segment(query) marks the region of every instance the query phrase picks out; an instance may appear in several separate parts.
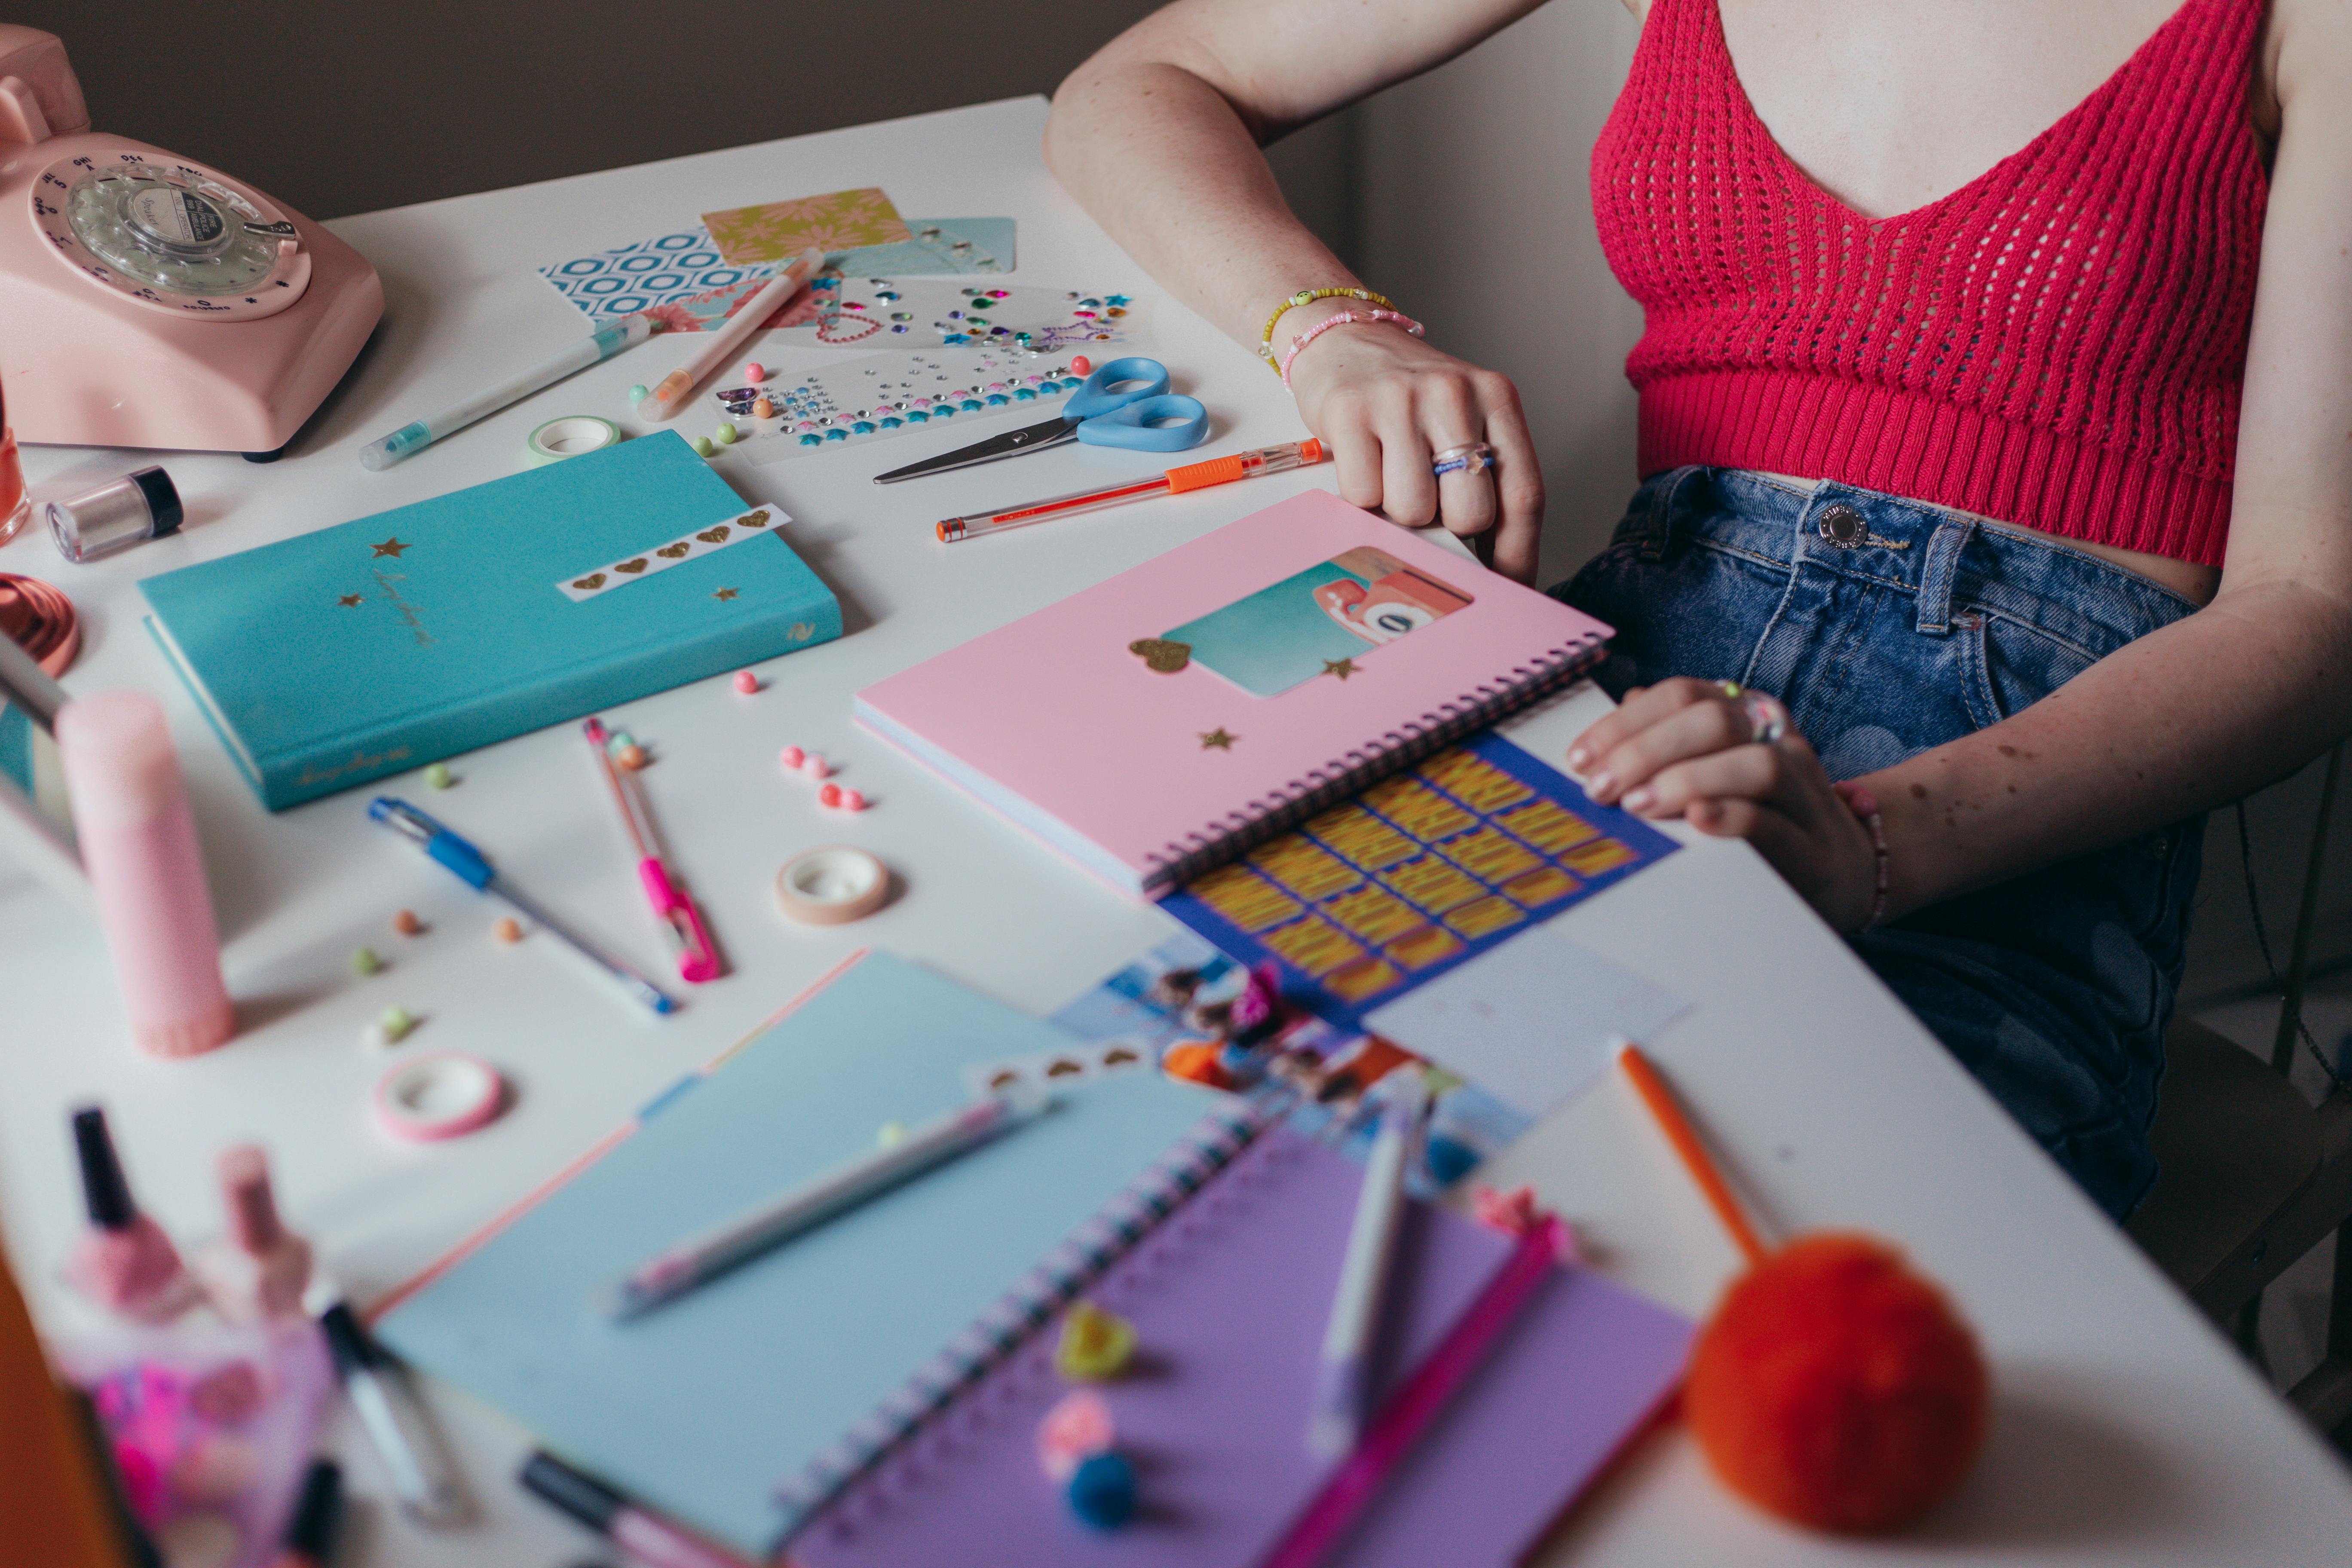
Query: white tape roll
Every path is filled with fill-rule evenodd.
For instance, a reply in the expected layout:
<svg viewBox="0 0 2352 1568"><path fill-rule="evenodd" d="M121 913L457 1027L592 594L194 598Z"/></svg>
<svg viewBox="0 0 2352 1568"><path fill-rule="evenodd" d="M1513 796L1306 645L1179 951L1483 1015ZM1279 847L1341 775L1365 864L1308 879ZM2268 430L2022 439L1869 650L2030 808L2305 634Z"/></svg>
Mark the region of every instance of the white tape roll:
<svg viewBox="0 0 2352 1568"><path fill-rule="evenodd" d="M805 923L830 925L857 921L876 911L887 898L891 875L879 860L866 852L848 846L829 846L803 853L786 863L777 876L779 903L787 916Z"/></svg>
<svg viewBox="0 0 2352 1568"><path fill-rule="evenodd" d="M503 1108L505 1084L499 1072L478 1058L457 1053L441 1053L415 1059L392 1069L379 1081L373 1100L377 1119L388 1132L405 1141L428 1142L456 1137L476 1130L495 1120Z"/></svg>
<svg viewBox="0 0 2352 1568"><path fill-rule="evenodd" d="M542 466L619 444L623 437L619 427L609 420L591 416L569 416L548 421L532 430L527 439L527 451L531 466Z"/></svg>

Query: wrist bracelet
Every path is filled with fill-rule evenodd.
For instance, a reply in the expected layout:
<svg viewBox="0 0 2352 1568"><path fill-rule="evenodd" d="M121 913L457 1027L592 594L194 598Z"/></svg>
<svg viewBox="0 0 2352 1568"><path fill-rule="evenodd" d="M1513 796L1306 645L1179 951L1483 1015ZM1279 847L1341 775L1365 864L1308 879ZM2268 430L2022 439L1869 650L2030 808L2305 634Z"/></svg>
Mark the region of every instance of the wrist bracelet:
<svg viewBox="0 0 2352 1568"><path fill-rule="evenodd" d="M1358 300L1391 310L1398 309L1393 301L1381 293L1359 287L1329 287L1302 290L1284 300L1268 318L1262 331L1258 354L1272 368L1279 369L1273 343L1275 330L1282 316L1289 310L1324 299L1343 298Z"/></svg>
<svg viewBox="0 0 2352 1568"><path fill-rule="evenodd" d="M1889 858L1883 824L1883 816L1874 793L1865 786L1851 782L1840 782L1832 786L1841 801L1871 834L1875 858L1875 893L1862 929L1867 930L1881 924L1886 908L1889 884Z"/></svg>
<svg viewBox="0 0 2352 1568"><path fill-rule="evenodd" d="M1290 370L1297 358L1313 341L1329 330L1349 324L1372 324L1385 321L1396 324L1414 337L1422 337L1425 330L1422 323L1391 310L1376 309L1370 311L1342 310L1317 323L1306 331L1294 337L1290 348L1276 368L1286 388L1289 384Z"/></svg>

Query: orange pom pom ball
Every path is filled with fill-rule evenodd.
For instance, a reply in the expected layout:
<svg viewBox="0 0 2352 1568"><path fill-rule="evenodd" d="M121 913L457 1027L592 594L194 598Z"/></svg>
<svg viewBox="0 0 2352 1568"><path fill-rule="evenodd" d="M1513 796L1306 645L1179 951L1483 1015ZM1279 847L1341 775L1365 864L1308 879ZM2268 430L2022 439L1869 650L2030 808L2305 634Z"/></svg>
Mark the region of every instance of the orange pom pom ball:
<svg viewBox="0 0 2352 1568"><path fill-rule="evenodd" d="M1793 1241L1735 1282L1694 1346L1684 1394L1685 1415L1714 1469L1731 1489L1769 1512L1816 1529L1857 1533L1892 1531L1916 1520L1956 1488L1979 1450L1987 1424L1989 1380L1974 1335L1936 1286L1911 1270L1899 1252L1868 1237L1822 1233Z"/></svg>

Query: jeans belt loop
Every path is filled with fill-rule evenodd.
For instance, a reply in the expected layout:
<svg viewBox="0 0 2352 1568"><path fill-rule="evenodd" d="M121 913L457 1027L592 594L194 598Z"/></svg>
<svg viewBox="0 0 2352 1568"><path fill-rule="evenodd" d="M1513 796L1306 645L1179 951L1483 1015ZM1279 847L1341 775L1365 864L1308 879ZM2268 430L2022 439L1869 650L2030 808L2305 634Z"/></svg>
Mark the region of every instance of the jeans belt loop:
<svg viewBox="0 0 2352 1568"><path fill-rule="evenodd" d="M1939 524L1929 541L1919 578L1916 630L1924 635L1943 636L1950 631L1952 587L1961 556L1978 526L1972 519L1950 519Z"/></svg>
<svg viewBox="0 0 2352 1568"><path fill-rule="evenodd" d="M1639 552L1639 558L1647 564L1662 562L1671 543L1673 529L1673 508L1685 483L1703 469L1699 465L1689 465L1672 471L1657 490L1645 522Z"/></svg>

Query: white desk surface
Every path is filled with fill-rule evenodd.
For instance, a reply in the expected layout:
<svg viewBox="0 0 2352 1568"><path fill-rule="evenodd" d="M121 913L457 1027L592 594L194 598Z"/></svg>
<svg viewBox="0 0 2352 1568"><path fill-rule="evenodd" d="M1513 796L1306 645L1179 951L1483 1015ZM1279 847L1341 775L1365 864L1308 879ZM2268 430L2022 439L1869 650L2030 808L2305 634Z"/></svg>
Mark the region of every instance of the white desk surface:
<svg viewBox="0 0 2352 1568"><path fill-rule="evenodd" d="M1037 152L1045 105L1031 98L356 217L334 224L382 272L389 306L379 340L298 454L266 468L230 457L164 455L191 514L184 533L85 569L64 565L38 532L0 549L0 567L67 585L89 626L72 690L133 685L160 694L171 712L214 878L230 984L253 1022L229 1047L183 1064L142 1060L128 1043L91 915L24 878L0 884L0 976L7 1089L0 1094L0 1195L17 1272L52 1331L89 1321L53 1279L81 1214L65 1110L102 1098L142 1202L189 1245L220 1227L209 1159L232 1138L268 1143L286 1212L357 1299L382 1293L539 1183L858 945L887 945L1027 1008L1048 1010L1164 934L1162 917L1113 895L848 724L854 689L1314 482L1328 468L1091 516L942 551L931 520L1134 471L1137 460L1081 447L881 490L869 474L974 437L963 427L763 468L728 454L719 471L795 516L791 542L842 598L848 635L763 668L770 689L747 699L717 678L614 714L659 753L646 781L674 850L735 966L669 1022L646 1016L540 938L508 950L488 937L493 910L362 817L363 791L265 814L140 630L136 578L513 472L529 428L562 412L625 413L625 388L670 367L660 342L577 376L383 475L359 469L360 444L576 340L583 323L531 268L690 223L700 211L794 193L880 184L906 214L1015 216L1022 282L1160 293L1049 177ZM2333 1457L1746 848L1702 842L1562 916L1577 941L1697 1005L1653 1047L1774 1227L1860 1226L1899 1239L1960 1301L1990 1351L1999 1405L1986 1458L1961 1495L1917 1531L1885 1543L1826 1542L1769 1522L1712 1485L1684 1431L1654 1434L1571 1520L1547 1560L1658 1564L1902 1562L2256 1563L2343 1561L2352 1537L2352 1490ZM1634 1100L1612 1079L1572 1100L1483 1173L1500 1184L1528 1180L1573 1221L1607 1272L1695 1314L1706 1310L1735 1258ZM486 847L520 882L649 963L659 955L604 796L567 724L457 759L452 792L390 781ZM358 1499L345 1565L555 1564L595 1554L595 1543L512 1485L525 1434L461 1394L431 1391L481 1505L481 1523L459 1534L423 1533L387 1507L382 1470L340 1405L329 1433ZM502 1067L518 1100L493 1128L443 1147L396 1146L371 1128L363 1100L386 1061L357 1043L363 1024L395 1000L425 1020L408 1049L466 1048ZM1161 295L1150 346L1213 412L1217 453L1304 435L1272 375ZM905 879L904 896L868 921L832 931L790 925L772 904L772 873L794 851L837 838L869 847ZM861 817L825 813L772 759L786 742L824 751L877 804ZM133 466L127 453L36 450L27 461L37 494ZM1591 693L1528 721L1519 739L1557 764ZM364 942L391 960L379 977L352 978L346 957ZM404 905L432 928L404 941L386 923Z"/></svg>

